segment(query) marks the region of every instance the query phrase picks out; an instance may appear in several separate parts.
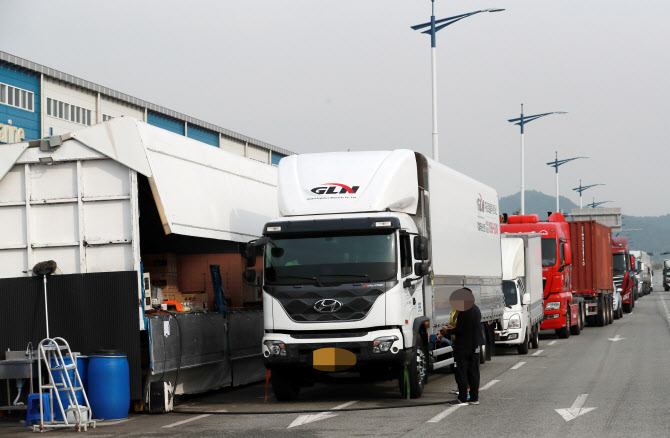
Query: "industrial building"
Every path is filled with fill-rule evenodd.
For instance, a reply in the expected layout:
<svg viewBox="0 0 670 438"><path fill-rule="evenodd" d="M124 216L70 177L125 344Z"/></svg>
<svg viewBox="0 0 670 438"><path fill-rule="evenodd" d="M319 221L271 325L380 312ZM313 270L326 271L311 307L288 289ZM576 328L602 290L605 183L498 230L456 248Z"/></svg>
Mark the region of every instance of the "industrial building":
<svg viewBox="0 0 670 438"><path fill-rule="evenodd" d="M13 143L32 140L75 131L120 116L129 116L161 128L257 161L277 165L280 159L292 152L221 127L74 76L0 51L0 143Z"/></svg>

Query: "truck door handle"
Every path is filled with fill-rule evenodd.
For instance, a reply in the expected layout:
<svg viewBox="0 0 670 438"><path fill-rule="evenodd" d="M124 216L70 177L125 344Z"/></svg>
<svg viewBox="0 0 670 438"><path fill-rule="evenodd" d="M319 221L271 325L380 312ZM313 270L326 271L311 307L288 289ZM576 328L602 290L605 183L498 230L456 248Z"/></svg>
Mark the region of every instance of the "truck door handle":
<svg viewBox="0 0 670 438"><path fill-rule="evenodd" d="M416 305L416 298L413 298L413 305Z"/></svg>

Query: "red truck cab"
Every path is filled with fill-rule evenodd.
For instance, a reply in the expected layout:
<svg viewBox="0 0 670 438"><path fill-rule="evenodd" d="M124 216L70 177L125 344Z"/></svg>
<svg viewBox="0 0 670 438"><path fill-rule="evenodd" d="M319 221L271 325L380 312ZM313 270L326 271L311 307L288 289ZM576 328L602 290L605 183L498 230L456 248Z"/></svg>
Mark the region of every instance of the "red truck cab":
<svg viewBox="0 0 670 438"><path fill-rule="evenodd" d="M579 334L581 328L579 315L581 300L573 297L572 278L570 236L569 226L562 214L558 213L552 213L546 222L540 222L538 215L519 215L509 216L506 223L501 225L501 232L513 234L534 232L542 234L542 269L544 288L544 318L540 328L544 330L554 329L559 337L566 338L571 334Z"/></svg>
<svg viewBox="0 0 670 438"><path fill-rule="evenodd" d="M624 312L630 313L634 307L635 302L635 298L634 278L632 270L634 266L634 257L629 253L628 238L621 235L621 237L612 237L613 276L614 287L618 288L622 298Z"/></svg>

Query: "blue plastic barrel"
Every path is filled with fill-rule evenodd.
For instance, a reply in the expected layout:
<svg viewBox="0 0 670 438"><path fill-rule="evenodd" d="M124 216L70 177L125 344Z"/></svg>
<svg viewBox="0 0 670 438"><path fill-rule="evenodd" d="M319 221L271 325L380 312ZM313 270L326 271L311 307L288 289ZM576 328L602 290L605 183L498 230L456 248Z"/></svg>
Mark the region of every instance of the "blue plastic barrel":
<svg viewBox="0 0 670 438"><path fill-rule="evenodd" d="M64 410L70 407L69 398L66 391L59 391L54 393L53 409L55 419L61 421L64 419L57 401L54 397L59 396ZM56 370L51 371L55 383L68 383L63 381L65 376L60 371ZM75 389L78 385L73 369L67 371L71 383ZM82 375L83 362L77 354L77 368L83 383L84 379ZM76 399L79 405L85 405L82 391L75 391ZM63 360L66 366L72 364L72 359L68 356L64 356ZM52 368L57 366L57 361L55 357L51 357L51 364Z"/></svg>
<svg viewBox="0 0 670 438"><path fill-rule="evenodd" d="M88 390L87 394L92 411L92 417L96 419L113 420L127 418L130 405L130 394L129 367L126 355L120 352L109 351L94 354L89 356L88 370Z"/></svg>

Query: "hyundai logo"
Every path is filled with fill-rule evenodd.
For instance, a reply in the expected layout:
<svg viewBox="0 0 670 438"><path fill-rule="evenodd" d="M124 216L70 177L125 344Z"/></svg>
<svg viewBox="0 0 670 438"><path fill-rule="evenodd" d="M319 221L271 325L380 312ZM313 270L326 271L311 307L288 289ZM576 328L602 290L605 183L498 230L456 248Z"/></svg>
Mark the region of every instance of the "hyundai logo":
<svg viewBox="0 0 670 438"><path fill-rule="evenodd" d="M323 299L315 302L313 307L317 312L322 313L332 313L336 312L341 309L342 305L340 301L333 299Z"/></svg>

